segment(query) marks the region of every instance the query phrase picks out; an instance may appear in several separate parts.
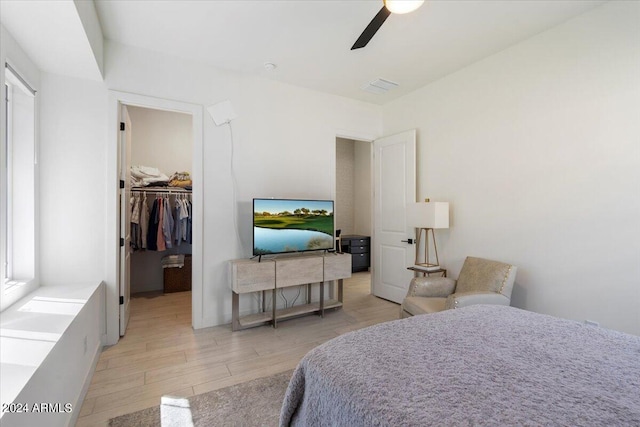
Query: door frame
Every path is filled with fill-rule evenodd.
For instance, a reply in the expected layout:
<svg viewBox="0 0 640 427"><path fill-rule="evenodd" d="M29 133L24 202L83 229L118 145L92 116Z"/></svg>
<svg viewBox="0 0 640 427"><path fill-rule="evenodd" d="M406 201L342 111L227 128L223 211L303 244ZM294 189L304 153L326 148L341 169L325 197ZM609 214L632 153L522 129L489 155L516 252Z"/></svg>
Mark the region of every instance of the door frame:
<svg viewBox="0 0 640 427"><path fill-rule="evenodd" d="M193 134L192 171L193 187L192 193L193 207L192 308L192 325L194 329L203 327L203 226L204 220L203 209L204 195L203 184L204 180L203 123L203 107L200 105L130 93L110 90L108 104L108 143L106 148L107 164L106 204L105 208L107 217L105 258L106 280L105 334L104 345L113 345L119 341L119 295L120 291L119 272L120 240L119 219L119 180L117 163L120 113L120 104L191 114Z"/></svg>

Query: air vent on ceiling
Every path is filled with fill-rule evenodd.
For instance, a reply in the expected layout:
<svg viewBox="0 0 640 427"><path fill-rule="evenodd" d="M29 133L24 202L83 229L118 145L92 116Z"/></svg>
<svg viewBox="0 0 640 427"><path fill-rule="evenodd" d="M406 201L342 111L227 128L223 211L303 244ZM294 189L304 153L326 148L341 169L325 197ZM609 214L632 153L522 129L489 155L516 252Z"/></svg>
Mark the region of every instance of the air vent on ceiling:
<svg viewBox="0 0 640 427"><path fill-rule="evenodd" d="M378 94L384 94L389 90L394 88L398 86L398 83L393 82L382 78L377 78L379 79L374 80L362 87L362 89L371 93Z"/></svg>

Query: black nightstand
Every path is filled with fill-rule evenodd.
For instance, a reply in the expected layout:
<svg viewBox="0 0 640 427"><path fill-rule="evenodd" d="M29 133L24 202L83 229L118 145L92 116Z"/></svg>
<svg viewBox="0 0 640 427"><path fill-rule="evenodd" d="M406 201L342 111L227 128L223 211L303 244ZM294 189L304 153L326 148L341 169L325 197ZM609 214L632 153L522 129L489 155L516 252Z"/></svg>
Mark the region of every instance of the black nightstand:
<svg viewBox="0 0 640 427"><path fill-rule="evenodd" d="M347 253L352 253L352 272L368 271L370 264L370 236L354 235L344 235L340 237L341 241L341 251Z"/></svg>

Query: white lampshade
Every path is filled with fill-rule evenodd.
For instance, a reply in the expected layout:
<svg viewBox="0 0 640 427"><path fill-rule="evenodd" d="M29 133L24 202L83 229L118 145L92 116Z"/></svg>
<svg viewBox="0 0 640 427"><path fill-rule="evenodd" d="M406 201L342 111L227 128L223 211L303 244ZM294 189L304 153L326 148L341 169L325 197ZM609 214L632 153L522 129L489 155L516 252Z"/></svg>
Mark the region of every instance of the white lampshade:
<svg viewBox="0 0 640 427"><path fill-rule="evenodd" d="M406 212L407 224L416 228L423 228L444 229L449 228L449 202L419 202L407 204Z"/></svg>
<svg viewBox="0 0 640 427"><path fill-rule="evenodd" d="M384 0L384 4L387 9L391 12L397 14L403 14L412 12L418 9L424 2L424 0Z"/></svg>

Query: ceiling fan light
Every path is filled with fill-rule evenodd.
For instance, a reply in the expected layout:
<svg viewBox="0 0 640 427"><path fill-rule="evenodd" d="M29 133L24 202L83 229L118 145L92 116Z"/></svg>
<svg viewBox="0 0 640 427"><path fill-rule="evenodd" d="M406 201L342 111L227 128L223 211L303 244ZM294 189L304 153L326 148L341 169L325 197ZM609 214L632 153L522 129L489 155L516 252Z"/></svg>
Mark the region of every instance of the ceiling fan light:
<svg viewBox="0 0 640 427"><path fill-rule="evenodd" d="M424 2L424 0L383 0L385 7L391 12L395 14L403 14L412 12L418 9Z"/></svg>

